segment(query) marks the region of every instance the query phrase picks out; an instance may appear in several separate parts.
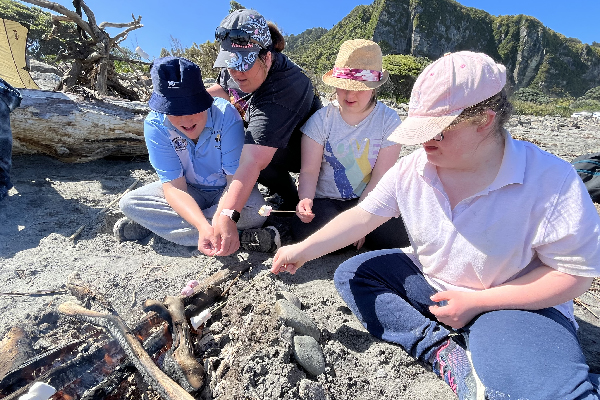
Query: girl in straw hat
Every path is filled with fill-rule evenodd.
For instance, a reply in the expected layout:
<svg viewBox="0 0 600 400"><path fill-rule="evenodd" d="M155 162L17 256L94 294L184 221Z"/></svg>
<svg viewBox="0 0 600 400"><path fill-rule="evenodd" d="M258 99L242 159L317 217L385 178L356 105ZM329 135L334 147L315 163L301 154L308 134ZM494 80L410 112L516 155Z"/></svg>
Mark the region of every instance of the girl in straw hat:
<svg viewBox="0 0 600 400"><path fill-rule="evenodd" d="M599 399L598 375L591 375L578 340L572 300L585 292L600 273L600 219L584 185L571 164L538 148L534 144L513 139L503 127L512 110L505 93L506 70L484 54L465 51L448 54L428 66L419 76L412 90L408 117L389 138L403 144L423 144L421 148L394 164L364 201L339 216L301 243L281 248L274 257L272 272L294 272L307 261L352 243L401 212L408 229L411 247L363 253L346 261L335 271L334 282L341 296L368 331L378 338L396 343L418 360L428 365L449 384L460 399Z"/></svg>
<svg viewBox="0 0 600 400"><path fill-rule="evenodd" d="M298 218L293 218L292 233L296 240L303 240L323 226L338 214L356 205L373 189L381 177L398 159L401 145L387 140L389 136L400 123L400 119L395 111L377 100L377 88L386 82L389 74L382 69L382 54L378 44L370 40L358 39L344 42L339 51L334 67L322 77L323 81L336 89L336 104L330 104L315 113L301 129L303 136L301 140L301 166L298 191L300 200L296 208ZM373 249L397 247L408 244L401 218L390 221L369 235L367 245ZM353 243L359 248L366 242L364 236Z"/></svg>

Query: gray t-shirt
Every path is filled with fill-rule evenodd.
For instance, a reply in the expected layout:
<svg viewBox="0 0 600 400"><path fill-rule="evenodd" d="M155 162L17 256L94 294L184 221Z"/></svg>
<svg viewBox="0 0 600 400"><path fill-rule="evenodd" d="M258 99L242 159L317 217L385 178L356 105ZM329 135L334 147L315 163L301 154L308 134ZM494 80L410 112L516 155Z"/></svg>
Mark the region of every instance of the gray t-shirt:
<svg viewBox="0 0 600 400"><path fill-rule="evenodd" d="M381 102L377 102L376 106L366 118L354 127L344 121L336 105L331 104L319 110L302 126L301 132L324 147L323 157L315 194L315 198L348 199L359 198L371 178L371 173L381 149L398 143L386 140L401 121L397 113Z"/></svg>

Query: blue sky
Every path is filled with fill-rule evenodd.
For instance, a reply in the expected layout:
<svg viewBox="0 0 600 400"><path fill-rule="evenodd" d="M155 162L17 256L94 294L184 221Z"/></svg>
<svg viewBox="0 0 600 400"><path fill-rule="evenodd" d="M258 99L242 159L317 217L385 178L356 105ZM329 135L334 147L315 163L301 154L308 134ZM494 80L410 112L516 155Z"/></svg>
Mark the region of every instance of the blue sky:
<svg viewBox="0 0 600 400"><path fill-rule="evenodd" d="M178 39L184 47L214 39L214 30L229 11L229 0L85 0L95 14L97 22L106 21L120 23L131 21L131 14L141 15L144 27L132 32L123 45L132 48L139 46L153 58L159 56L161 48L170 48L170 36ZM461 4L483 10L493 15L512 15L523 14L533 16L551 29L566 36L578 38L585 43L600 42L600 30L598 22L600 15L600 0L575 0L568 2L561 0L502 0L498 1L480 0L459 0ZM343 0L238 0L244 7L256 9L268 19L274 21L287 34L298 34L308 28L319 27L330 29L352 10L356 6L362 4L371 4L373 1ZM58 3L73 9L71 0L52 0ZM113 36L122 30L109 28L109 33Z"/></svg>

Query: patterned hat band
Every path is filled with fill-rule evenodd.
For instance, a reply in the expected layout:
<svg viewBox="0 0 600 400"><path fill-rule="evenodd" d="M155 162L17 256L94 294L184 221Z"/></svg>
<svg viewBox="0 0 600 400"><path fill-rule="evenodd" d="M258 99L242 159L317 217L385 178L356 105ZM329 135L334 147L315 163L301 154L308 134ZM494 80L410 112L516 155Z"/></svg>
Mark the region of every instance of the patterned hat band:
<svg viewBox="0 0 600 400"><path fill-rule="evenodd" d="M346 68L334 67L331 76L337 78L354 80L359 81L363 81L376 82L380 81L382 77L382 71Z"/></svg>

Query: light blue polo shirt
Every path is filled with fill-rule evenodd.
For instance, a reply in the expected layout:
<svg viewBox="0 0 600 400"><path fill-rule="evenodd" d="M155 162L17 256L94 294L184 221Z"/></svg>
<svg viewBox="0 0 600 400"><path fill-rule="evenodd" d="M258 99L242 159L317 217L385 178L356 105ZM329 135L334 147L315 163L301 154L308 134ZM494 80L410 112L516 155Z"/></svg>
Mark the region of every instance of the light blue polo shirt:
<svg viewBox="0 0 600 400"><path fill-rule="evenodd" d="M233 175L237 169L244 141L244 129L242 120L238 112L226 99L216 98L208 111L206 126L195 143L171 124L165 114L153 111L149 113L144 122L144 134L151 164L157 173L161 182L165 183L176 179L185 176L188 183L203 189L219 189L226 186L226 175ZM182 162L188 156L191 163Z"/></svg>

